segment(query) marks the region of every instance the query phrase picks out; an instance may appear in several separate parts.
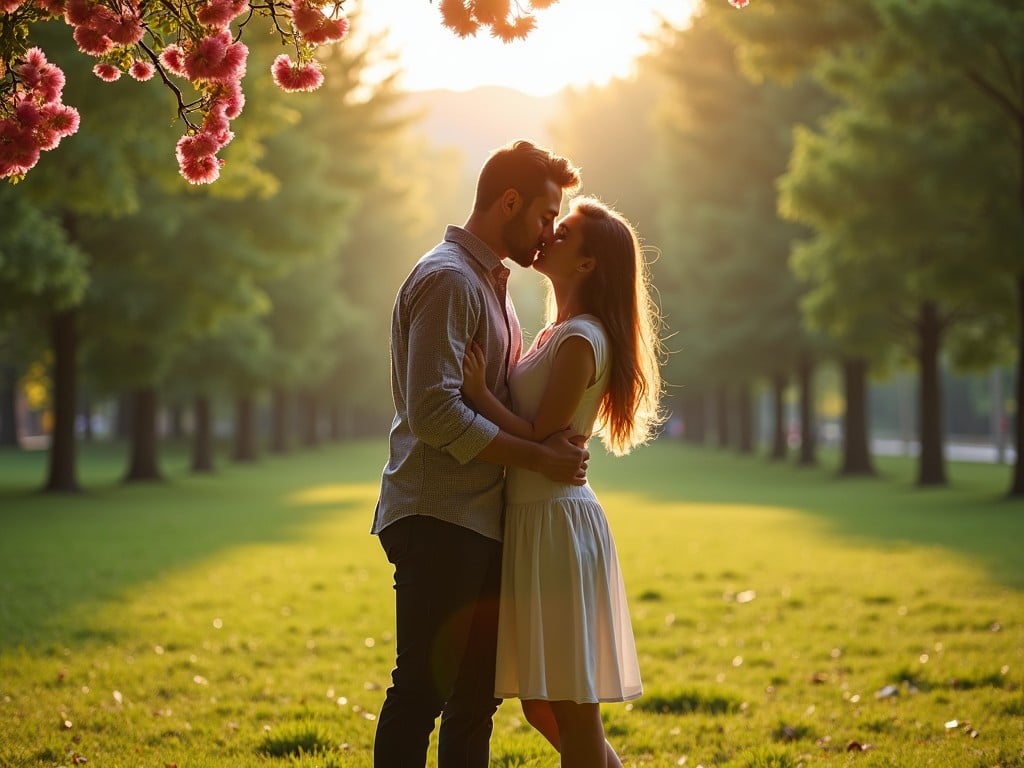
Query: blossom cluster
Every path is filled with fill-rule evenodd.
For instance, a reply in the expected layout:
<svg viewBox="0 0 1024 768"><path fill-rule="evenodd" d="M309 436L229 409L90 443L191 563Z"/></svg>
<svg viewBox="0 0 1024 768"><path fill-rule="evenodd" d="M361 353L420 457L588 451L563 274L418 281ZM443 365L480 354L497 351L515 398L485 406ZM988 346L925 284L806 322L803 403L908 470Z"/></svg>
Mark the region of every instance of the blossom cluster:
<svg viewBox="0 0 1024 768"><path fill-rule="evenodd" d="M55 148L63 138L78 131L80 117L76 108L62 104L62 93L65 83L64 72L47 61L45 54L38 48L30 48L13 69L18 84L9 98L9 108L0 113L0 178L23 175L37 163L41 152Z"/></svg>
<svg viewBox="0 0 1024 768"><path fill-rule="evenodd" d="M254 13L270 17L283 42L292 44L296 60L287 54L279 55L270 70L275 83L285 91L312 91L323 83L323 74L314 53L318 46L341 40L348 33L349 22L341 13L342 0L267 0L175 0L150 5L138 0L0 0L0 24L27 32L33 22L60 16L72 29L73 40L81 51L98 59L92 73L105 82L117 81L125 71L137 81L148 81L156 75L175 93L186 131L175 147L181 175L194 185L216 181L224 161L216 156L234 137L229 124L242 112L245 100L241 82L246 70L249 49L241 40L242 30ZM53 148L62 137L78 130L78 112L59 103L65 77L59 68L47 62L41 50L33 48L25 52L0 51L0 178L20 178L38 162L40 151ZM188 101L170 77L186 79L199 96Z"/></svg>

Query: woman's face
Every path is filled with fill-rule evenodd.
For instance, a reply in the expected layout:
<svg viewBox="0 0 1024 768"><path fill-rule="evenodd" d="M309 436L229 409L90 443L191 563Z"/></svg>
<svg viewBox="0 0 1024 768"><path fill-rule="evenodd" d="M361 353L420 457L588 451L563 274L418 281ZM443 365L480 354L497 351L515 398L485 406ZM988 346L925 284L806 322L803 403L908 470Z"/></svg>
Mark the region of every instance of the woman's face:
<svg viewBox="0 0 1024 768"><path fill-rule="evenodd" d="M574 210L556 224L554 234L541 251L533 265L536 270L553 280L561 278L565 279L585 276L587 270L581 269L589 259L584 252L583 229L586 215Z"/></svg>

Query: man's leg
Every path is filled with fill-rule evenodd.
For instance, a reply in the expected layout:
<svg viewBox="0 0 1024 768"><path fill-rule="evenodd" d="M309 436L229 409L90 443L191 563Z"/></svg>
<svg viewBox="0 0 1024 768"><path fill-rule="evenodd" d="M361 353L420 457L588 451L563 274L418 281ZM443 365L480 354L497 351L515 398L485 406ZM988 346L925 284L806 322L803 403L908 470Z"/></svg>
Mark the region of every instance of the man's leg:
<svg viewBox="0 0 1024 768"><path fill-rule="evenodd" d="M493 541L492 554L480 587L478 598L472 612L468 614L468 640L452 692L444 709L439 733L438 750L438 768L486 768L489 762L489 743L493 726L492 717L501 701L494 697L495 664L501 571L501 544Z"/></svg>
<svg viewBox="0 0 1024 768"><path fill-rule="evenodd" d="M430 732L454 688L473 623L473 608L495 558L500 558L500 544L458 526L421 515L397 521L380 533L380 541L395 568L396 612L396 665L378 722L374 747L374 765L378 768L412 768L425 765ZM493 650L491 675L493 687Z"/></svg>

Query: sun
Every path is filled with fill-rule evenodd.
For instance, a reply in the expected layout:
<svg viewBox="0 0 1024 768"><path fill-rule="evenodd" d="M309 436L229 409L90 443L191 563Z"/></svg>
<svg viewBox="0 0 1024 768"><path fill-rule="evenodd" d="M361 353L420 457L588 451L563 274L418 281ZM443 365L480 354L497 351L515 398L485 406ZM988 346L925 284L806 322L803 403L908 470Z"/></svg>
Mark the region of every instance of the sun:
<svg viewBox="0 0 1024 768"><path fill-rule="evenodd" d="M483 31L474 37L462 39L441 25L438 5L427 0L360 0L351 4L367 33L386 32L389 45L397 51L403 70L402 85L409 90L443 89L466 90L485 85L505 86L538 96L550 95L570 86L600 85L615 77L628 75L635 59L646 50L645 36L656 29L661 17L674 24L683 24L693 13L696 0L632 0L628 3L608 3L591 0L560 0L546 9L536 11L538 26L526 40L503 44Z"/></svg>

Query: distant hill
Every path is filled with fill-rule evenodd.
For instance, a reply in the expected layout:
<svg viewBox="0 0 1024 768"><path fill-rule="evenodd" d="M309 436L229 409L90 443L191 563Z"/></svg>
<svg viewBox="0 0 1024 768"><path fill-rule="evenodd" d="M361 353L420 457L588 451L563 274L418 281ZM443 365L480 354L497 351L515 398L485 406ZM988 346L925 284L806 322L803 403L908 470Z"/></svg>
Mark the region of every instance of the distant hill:
<svg viewBox="0 0 1024 768"><path fill-rule="evenodd" d="M424 115L419 123L421 132L437 146L457 149L465 158L468 173L475 175L491 149L515 139L524 138L543 145L551 145L549 125L556 113L559 96L537 97L504 87L490 86L463 92L444 90L409 92L406 97L406 106L414 113Z"/></svg>

